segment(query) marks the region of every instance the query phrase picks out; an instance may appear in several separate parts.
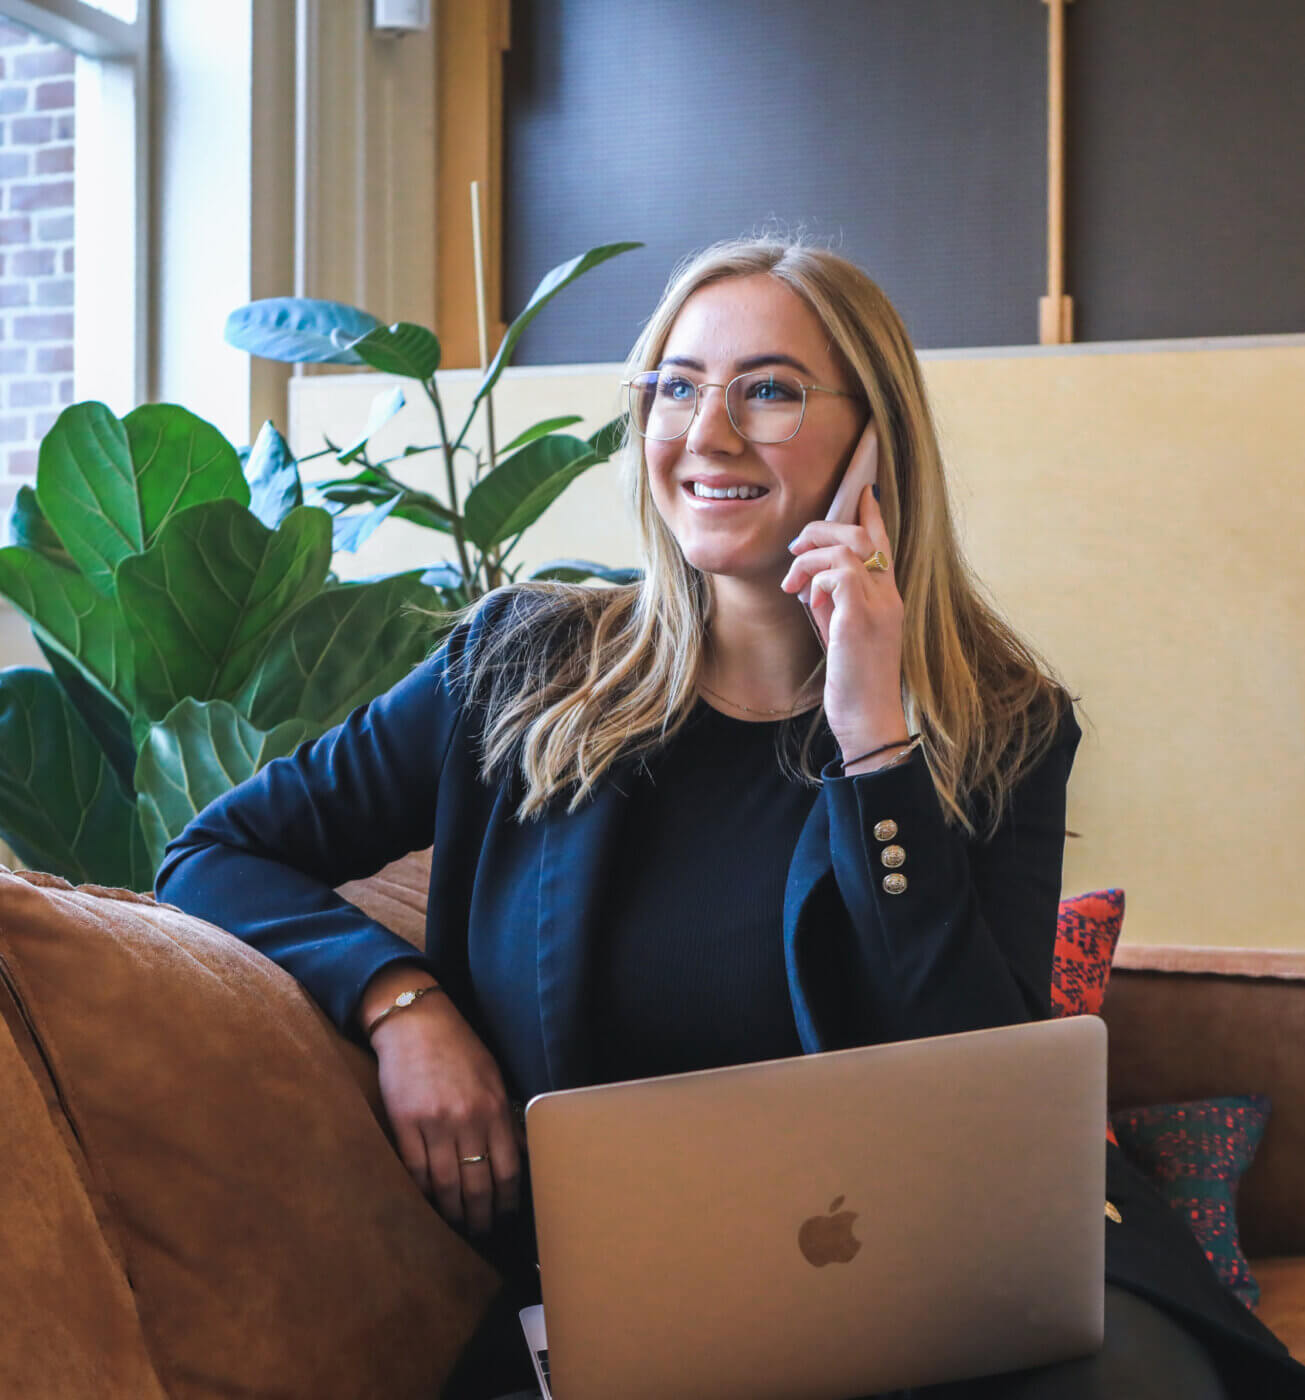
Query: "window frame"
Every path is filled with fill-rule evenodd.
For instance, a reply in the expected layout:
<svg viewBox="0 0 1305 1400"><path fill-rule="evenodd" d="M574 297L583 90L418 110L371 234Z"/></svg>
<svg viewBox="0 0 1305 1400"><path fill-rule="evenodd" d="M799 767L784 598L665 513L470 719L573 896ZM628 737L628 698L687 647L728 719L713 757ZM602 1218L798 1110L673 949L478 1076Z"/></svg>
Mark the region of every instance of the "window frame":
<svg viewBox="0 0 1305 1400"><path fill-rule="evenodd" d="M122 415L146 398L149 357L150 182L151 32L153 0L138 0L135 21L124 21L81 0L0 0L0 15L74 51L78 56L74 188L74 398L95 396ZM105 234L94 242L77 243L76 229L95 228ZM84 96L95 104L94 120L85 120ZM132 196L125 201L115 197L125 184ZM98 173L95 181L84 178L91 167ZM124 278L122 262L130 264Z"/></svg>

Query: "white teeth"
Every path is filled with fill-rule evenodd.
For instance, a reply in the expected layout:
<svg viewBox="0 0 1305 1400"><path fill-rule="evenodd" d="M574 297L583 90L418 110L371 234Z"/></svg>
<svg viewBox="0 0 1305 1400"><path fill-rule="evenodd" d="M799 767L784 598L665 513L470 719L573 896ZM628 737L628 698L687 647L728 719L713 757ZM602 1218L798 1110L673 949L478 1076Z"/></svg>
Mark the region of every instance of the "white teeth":
<svg viewBox="0 0 1305 1400"><path fill-rule="evenodd" d="M726 488L710 488L697 481L692 483L694 495L699 498L720 499L755 499L765 494L765 489L757 486L733 486Z"/></svg>

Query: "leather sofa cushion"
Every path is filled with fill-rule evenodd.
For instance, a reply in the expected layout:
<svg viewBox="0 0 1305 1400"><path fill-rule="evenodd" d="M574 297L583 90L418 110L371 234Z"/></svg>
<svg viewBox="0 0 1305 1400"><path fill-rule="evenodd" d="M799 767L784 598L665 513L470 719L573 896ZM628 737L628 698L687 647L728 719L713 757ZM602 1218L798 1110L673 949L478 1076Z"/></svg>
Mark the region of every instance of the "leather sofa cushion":
<svg viewBox="0 0 1305 1400"><path fill-rule="evenodd" d="M109 1400L165 1400L146 1347L122 1263L104 1237L79 1166L76 1143L52 1100L53 1094L12 1000L0 986L0 1080L4 1085L4 1130L0 1137L0 1217L4 1222L4 1265L0 1272L0 1311L8 1344L0 1347L0 1396L94 1396Z"/></svg>
<svg viewBox="0 0 1305 1400"><path fill-rule="evenodd" d="M361 1051L345 1043L289 975L233 937L147 897L1 873L0 956L7 988L5 1025L26 1066L22 1165L29 1186L6 1180L6 1257L0 1306L11 1339L16 1308L49 1314L33 1346L2 1348L34 1369L0 1388L0 1394L152 1395L141 1338L164 1394L182 1400L238 1395L430 1397L436 1394L500 1284L497 1276L427 1203L388 1143L359 1087ZM58 1319L76 1341L69 1367L103 1344L107 1384L45 1384ZM67 1260L83 1261L87 1277L62 1288ZM21 1208L33 1181L42 1188L42 1209Z"/></svg>

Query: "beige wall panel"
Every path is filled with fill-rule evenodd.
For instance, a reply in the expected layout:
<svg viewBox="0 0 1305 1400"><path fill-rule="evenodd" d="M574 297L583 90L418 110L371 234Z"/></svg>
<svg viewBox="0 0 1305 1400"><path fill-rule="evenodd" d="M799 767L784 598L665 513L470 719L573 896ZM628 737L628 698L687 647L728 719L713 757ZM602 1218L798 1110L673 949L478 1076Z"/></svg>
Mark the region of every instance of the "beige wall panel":
<svg viewBox="0 0 1305 1400"><path fill-rule="evenodd" d="M1302 450L1305 433L1305 345L1144 353L1047 355L1020 359L937 359L926 364L971 560L1006 613L1049 657L1084 704L1085 733L1071 785L1070 823L1083 837L1067 844L1066 890L1121 885L1128 893L1127 940L1289 948L1305 944L1305 922L1293 879L1305 830L1305 675Z"/></svg>
<svg viewBox="0 0 1305 1400"><path fill-rule="evenodd" d="M1285 948L1305 946L1305 924L1294 882L1305 833L1305 652L1304 463L1305 344L1110 353L1052 349L1009 356L922 356L952 478L963 538L972 561L1004 612L1041 649L1083 701L1085 735L1071 782L1069 822L1083 837L1067 845L1065 891L1119 885L1128 892L1127 941ZM580 480L527 536L520 553L530 563L583 554L610 563L631 562L633 539L613 468L599 466ZM589 432L618 408L616 366L510 371L497 397L500 442L539 417L583 412ZM358 429L383 378L297 380L292 401L293 441L301 452ZM441 558L444 541L414 528L387 523L355 562L354 577ZM432 427L425 404L408 407L379 445L398 446ZM452 424L479 376L449 374L445 387Z"/></svg>

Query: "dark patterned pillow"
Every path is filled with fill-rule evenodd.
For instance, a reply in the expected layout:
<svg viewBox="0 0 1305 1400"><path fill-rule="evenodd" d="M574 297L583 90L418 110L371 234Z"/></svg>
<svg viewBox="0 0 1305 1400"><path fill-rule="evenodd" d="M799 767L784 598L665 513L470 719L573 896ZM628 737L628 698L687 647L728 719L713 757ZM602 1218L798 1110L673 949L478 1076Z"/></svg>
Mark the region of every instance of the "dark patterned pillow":
<svg viewBox="0 0 1305 1400"><path fill-rule="evenodd" d="M1125 902L1123 889L1107 889L1067 898L1060 903L1051 982L1052 1015L1058 1017L1087 1014L1099 1016L1110 973L1114 952L1120 936ZM1113 1128L1107 1122L1106 1139L1118 1145Z"/></svg>
<svg viewBox="0 0 1305 1400"><path fill-rule="evenodd" d="M1235 1209L1239 1179L1253 1159L1272 1107L1268 1096L1251 1094L1119 1110L1111 1116L1123 1151L1149 1176L1168 1202L1185 1218L1219 1278L1248 1308L1255 1308L1261 1293L1239 1244Z"/></svg>

